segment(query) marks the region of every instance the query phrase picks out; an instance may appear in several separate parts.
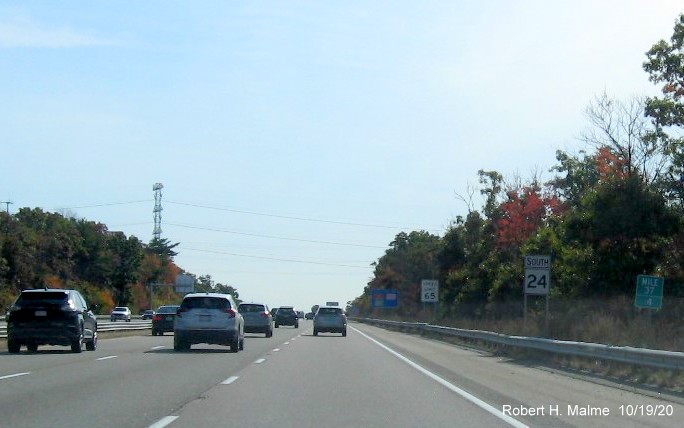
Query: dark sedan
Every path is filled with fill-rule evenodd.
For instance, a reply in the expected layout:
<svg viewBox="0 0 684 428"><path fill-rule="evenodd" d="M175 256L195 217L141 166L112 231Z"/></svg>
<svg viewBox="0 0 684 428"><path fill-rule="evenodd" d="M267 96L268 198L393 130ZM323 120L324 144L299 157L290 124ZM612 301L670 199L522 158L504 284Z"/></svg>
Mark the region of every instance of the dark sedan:
<svg viewBox="0 0 684 428"><path fill-rule="evenodd" d="M158 308L155 314L152 318L152 335L162 335L166 332L174 332L174 322L179 305L165 305Z"/></svg>

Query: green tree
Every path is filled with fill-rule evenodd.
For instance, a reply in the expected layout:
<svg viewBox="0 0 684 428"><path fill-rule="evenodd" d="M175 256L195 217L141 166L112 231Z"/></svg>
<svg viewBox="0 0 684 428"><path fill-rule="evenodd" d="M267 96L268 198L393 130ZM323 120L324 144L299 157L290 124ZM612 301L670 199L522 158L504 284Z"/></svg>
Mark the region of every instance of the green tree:
<svg viewBox="0 0 684 428"><path fill-rule="evenodd" d="M684 13L676 19L673 33L669 41L661 40L652 46L646 54L647 59L642 66L649 75L649 79L655 84L660 86L663 96L647 98L645 112L646 116L652 118L656 128L652 133L651 138L655 140L662 140L666 153L669 157L669 173L662 178L665 180L669 179L667 190L672 202L684 207L684 136L681 131L684 126Z"/></svg>
<svg viewBox="0 0 684 428"><path fill-rule="evenodd" d="M588 294L611 295L632 292L634 280L638 274L652 273L662 258L668 242L679 230L679 218L666 203L663 196L651 190L637 177L630 177L624 180L613 180L599 185L583 197L580 207L567 215L563 223L566 244L578 251L578 260L583 259L582 254L593 256L589 267L586 259L582 263L590 270L578 273L585 281L578 284L583 289L570 291L574 294ZM591 250L587 252L587 245Z"/></svg>

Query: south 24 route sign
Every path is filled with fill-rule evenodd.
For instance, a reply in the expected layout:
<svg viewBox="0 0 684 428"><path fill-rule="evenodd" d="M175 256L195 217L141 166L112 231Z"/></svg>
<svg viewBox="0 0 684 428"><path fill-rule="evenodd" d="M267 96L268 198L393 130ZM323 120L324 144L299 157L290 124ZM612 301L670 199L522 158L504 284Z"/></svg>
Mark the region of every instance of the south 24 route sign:
<svg viewBox="0 0 684 428"><path fill-rule="evenodd" d="M549 255L529 255L524 257L525 276L524 283L524 294L541 295L548 295L551 284L550 274L551 270L551 261Z"/></svg>

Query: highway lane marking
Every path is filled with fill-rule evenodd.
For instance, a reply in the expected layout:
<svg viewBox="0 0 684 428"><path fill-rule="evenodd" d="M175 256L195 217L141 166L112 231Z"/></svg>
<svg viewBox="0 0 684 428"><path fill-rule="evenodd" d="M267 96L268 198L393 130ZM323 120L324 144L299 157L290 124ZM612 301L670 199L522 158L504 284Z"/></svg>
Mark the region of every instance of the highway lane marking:
<svg viewBox="0 0 684 428"><path fill-rule="evenodd" d="M277 352L281 350L279 348L275 348L274 350L273 348L273 352Z"/></svg>
<svg viewBox="0 0 684 428"><path fill-rule="evenodd" d="M529 428L527 425L505 414L491 405L467 392L426 369L397 352L355 328L350 326L350 328L372 342L390 353L413 368L444 386L448 389L500 419L517 428Z"/></svg>
<svg viewBox="0 0 684 428"><path fill-rule="evenodd" d="M265 361L267 361L263 358L259 358L261 359L257 359L255 362L255 364L260 364L264 362Z"/></svg>
<svg viewBox="0 0 684 428"><path fill-rule="evenodd" d="M149 349L153 350L157 350L160 349L167 347L163 345L159 345L161 346L155 346Z"/></svg>
<svg viewBox="0 0 684 428"><path fill-rule="evenodd" d="M97 361L102 361L115 358L119 357L117 356L107 356L105 357L97 358Z"/></svg>
<svg viewBox="0 0 684 428"><path fill-rule="evenodd" d="M178 416L166 416L148 427L151 428L161 428L165 427L180 417Z"/></svg>
<svg viewBox="0 0 684 428"><path fill-rule="evenodd" d="M285 342L284 345L288 345L291 343L289 342Z"/></svg>
<svg viewBox="0 0 684 428"><path fill-rule="evenodd" d="M237 376L232 376L222 382L221 384L226 385L228 385L236 381L239 377Z"/></svg>
<svg viewBox="0 0 684 428"><path fill-rule="evenodd" d="M31 373L29 372L24 372L20 373L12 374L10 375L0 376L0 380L2 380L16 377L28 375Z"/></svg>

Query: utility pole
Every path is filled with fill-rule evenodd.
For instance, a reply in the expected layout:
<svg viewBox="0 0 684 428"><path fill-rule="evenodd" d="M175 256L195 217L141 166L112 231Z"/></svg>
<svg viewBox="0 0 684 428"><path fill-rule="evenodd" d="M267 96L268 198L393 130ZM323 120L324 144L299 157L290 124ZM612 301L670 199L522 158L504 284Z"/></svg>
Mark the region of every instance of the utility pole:
<svg viewBox="0 0 684 428"><path fill-rule="evenodd" d="M10 201L0 201L0 204L5 204L6 206L6 213L9 214L9 205L14 203Z"/></svg>

